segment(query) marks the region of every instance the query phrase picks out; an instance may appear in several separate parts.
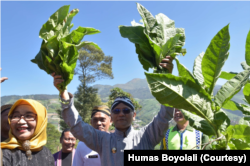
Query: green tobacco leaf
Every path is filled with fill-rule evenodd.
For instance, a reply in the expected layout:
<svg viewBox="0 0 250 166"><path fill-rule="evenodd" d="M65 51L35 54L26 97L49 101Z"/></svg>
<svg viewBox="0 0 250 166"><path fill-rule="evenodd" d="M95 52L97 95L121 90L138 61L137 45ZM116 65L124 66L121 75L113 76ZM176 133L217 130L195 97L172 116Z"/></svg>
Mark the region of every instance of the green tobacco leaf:
<svg viewBox="0 0 250 166"><path fill-rule="evenodd" d="M147 70L148 72L149 68L153 68L154 66L151 62L144 58L146 56L143 56L143 54L140 48L140 45L139 44L135 44L136 50L137 55L138 53L138 58L144 69L145 70Z"/></svg>
<svg viewBox="0 0 250 166"><path fill-rule="evenodd" d="M122 37L130 39L128 40L136 45L136 50L138 53L136 54L140 53L140 57L149 64L153 64L149 66L155 67L153 66L157 65L155 64L154 53L152 50L147 37L146 36L143 31L144 29L144 27L140 26L119 26L120 33ZM145 71L146 69L148 67L144 67ZM144 64L141 65L145 66ZM148 66L147 64L146 66ZM138 45L140 46L137 46Z"/></svg>
<svg viewBox="0 0 250 166"><path fill-rule="evenodd" d="M227 101L223 106L224 109L226 109L234 111L239 110L238 105L239 107L238 103L235 102L231 100Z"/></svg>
<svg viewBox="0 0 250 166"><path fill-rule="evenodd" d="M249 104L250 102L250 83L246 83L243 89L243 93L245 97L245 98Z"/></svg>
<svg viewBox="0 0 250 166"><path fill-rule="evenodd" d="M249 122L250 125L250 116L246 116L248 117L244 117L244 120Z"/></svg>
<svg viewBox="0 0 250 166"><path fill-rule="evenodd" d="M249 143L250 143L250 126L244 125L233 125L235 126L230 125L227 129L226 132L229 133L233 133L232 138L236 139L240 139L244 140Z"/></svg>
<svg viewBox="0 0 250 166"><path fill-rule="evenodd" d="M247 36L245 48L246 49L245 52L245 58L246 62L248 65L249 67L250 65L250 31L249 31Z"/></svg>
<svg viewBox="0 0 250 166"><path fill-rule="evenodd" d="M236 101L229 100L223 107L224 109L233 110L231 111L240 110L243 114L247 115L250 115L250 106L247 106L247 105L235 102Z"/></svg>
<svg viewBox="0 0 250 166"><path fill-rule="evenodd" d="M44 24L43 25L39 33L39 37L45 40L47 40L51 37L55 35L54 28L55 28L60 24L61 24L68 14L70 5L67 5L63 6L59 9L52 15L50 17L48 21Z"/></svg>
<svg viewBox="0 0 250 166"><path fill-rule="evenodd" d="M230 124L230 120L225 112L221 109L220 110L214 113L214 122L220 131L225 131Z"/></svg>
<svg viewBox="0 0 250 166"><path fill-rule="evenodd" d="M244 105L246 104L239 104L239 106L238 107L241 112L245 115L250 115L250 106Z"/></svg>
<svg viewBox="0 0 250 166"><path fill-rule="evenodd" d="M221 70L229 54L228 51L230 46L229 42L230 38L228 29L228 25L227 25L218 32L211 41L206 51L202 60L202 71L204 78L205 85L209 88L209 94L212 94L213 90L214 87L220 75Z"/></svg>
<svg viewBox="0 0 250 166"><path fill-rule="evenodd" d="M238 74L239 73L233 72L228 72L222 71L219 78L225 79L228 80L232 79L232 78Z"/></svg>
<svg viewBox="0 0 250 166"><path fill-rule="evenodd" d="M37 55L36 55L35 59L32 59L31 62L36 63L40 69L44 70L45 72L46 70L46 68L43 63L43 59L41 49Z"/></svg>
<svg viewBox="0 0 250 166"><path fill-rule="evenodd" d="M177 58L175 58L177 66L178 72L179 72L179 76L184 77L189 79L195 83L199 83L198 84L200 83L195 79L193 75L185 66L181 64Z"/></svg>
<svg viewBox="0 0 250 166"><path fill-rule="evenodd" d="M86 35L90 35L100 33L100 31L96 29L92 28L84 27L79 27L75 30L74 30L69 34L60 40L77 45L79 44L84 37Z"/></svg>
<svg viewBox="0 0 250 166"><path fill-rule="evenodd" d="M67 16L65 19L66 21L62 29L64 36L68 35L70 31L70 29L74 26L71 24L73 17L80 11L77 9L73 9Z"/></svg>
<svg viewBox="0 0 250 166"><path fill-rule="evenodd" d="M231 149L231 146L230 149L233 150L246 150L250 148L250 143L249 143L246 141L242 139L236 139L232 138L230 141L231 144L233 144L234 148Z"/></svg>
<svg viewBox="0 0 250 166"><path fill-rule="evenodd" d="M217 93L214 98L214 103L215 101L216 105L220 107L220 108L231 99L234 95L240 91L242 87L246 84L250 75L250 70L246 70L244 71L239 73L233 78L225 83Z"/></svg>
<svg viewBox="0 0 250 166"><path fill-rule="evenodd" d="M77 45L75 45L76 49L78 50L82 47L86 45L91 45L100 50L102 49L96 44L97 43L87 41L83 41L85 42L82 42Z"/></svg>
<svg viewBox="0 0 250 166"><path fill-rule="evenodd" d="M161 13L157 15L155 19L153 16L148 10L138 3L137 4L137 8L143 20L143 21L145 28L144 32L146 36L147 36L155 54L155 58L156 64L157 66L166 55L170 55L170 56L174 57L178 54L179 54L183 51L181 47L185 44L185 36L184 29L180 28L175 28L174 21L168 18L168 17Z"/></svg>
<svg viewBox="0 0 250 166"><path fill-rule="evenodd" d="M50 57L51 58L55 58L53 57L57 56L59 49L59 43L56 37L57 36L52 36L54 37L51 37L45 45L46 45L46 48L48 52L48 54Z"/></svg>
<svg viewBox="0 0 250 166"><path fill-rule="evenodd" d="M250 121L244 119L246 118L244 117L239 120L239 125L246 125L250 126Z"/></svg>
<svg viewBox="0 0 250 166"><path fill-rule="evenodd" d="M193 74L195 78L199 81L200 85L203 85L204 83L204 78L202 74L201 65L202 60L204 55L204 52L203 52L199 54L195 60L193 68Z"/></svg>
<svg viewBox="0 0 250 166"><path fill-rule="evenodd" d="M183 110L181 110L185 118L185 119L189 120L189 125L205 134L209 136L212 135L216 135L216 132L212 125L210 124L204 119L187 111Z"/></svg>
<svg viewBox="0 0 250 166"><path fill-rule="evenodd" d="M250 67L245 61L241 63L242 68L245 70L249 69Z"/></svg>
<svg viewBox="0 0 250 166"><path fill-rule="evenodd" d="M212 125L213 113L211 107L212 100L211 100L210 96L206 93L204 89L200 88L201 87L190 80L186 78L180 77L175 76L171 74L155 74L145 73L150 90L154 97L162 104L167 104L175 108L187 110L205 119Z"/></svg>

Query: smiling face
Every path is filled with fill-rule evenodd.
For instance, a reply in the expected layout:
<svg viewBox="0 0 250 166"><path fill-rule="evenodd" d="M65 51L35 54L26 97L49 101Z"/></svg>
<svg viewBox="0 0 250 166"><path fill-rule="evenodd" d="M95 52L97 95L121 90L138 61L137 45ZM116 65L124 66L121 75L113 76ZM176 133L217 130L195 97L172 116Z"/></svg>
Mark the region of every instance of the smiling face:
<svg viewBox="0 0 250 166"><path fill-rule="evenodd" d="M36 128L37 121L36 119L32 121L25 121L22 116L22 118L18 121L11 120L10 123L10 127L12 131L12 134L18 139L22 141L27 140L29 140L32 136L33 135ZM18 105L14 110L12 114L13 117L16 116L29 114L32 115L36 114L35 110L29 105Z"/></svg>
<svg viewBox="0 0 250 166"><path fill-rule="evenodd" d="M111 115L111 119L113 122L116 128L121 131L125 132L131 125L133 120L135 120L136 114L134 111L130 111L130 113L128 114L124 114L123 111L121 111L125 108L132 109L126 105L122 103L118 104L115 108L114 106L113 110L118 109L122 110L120 111L119 114L114 114L112 111Z"/></svg>
<svg viewBox="0 0 250 166"><path fill-rule="evenodd" d="M96 112L91 119L91 124L94 128L99 130L101 131L105 131L107 132L111 124L112 124L111 119L109 116L104 113L100 112Z"/></svg>
<svg viewBox="0 0 250 166"><path fill-rule="evenodd" d="M183 115L181 111L177 109L175 109L174 117L174 121L177 123L184 122L186 122L186 120Z"/></svg>
<svg viewBox="0 0 250 166"><path fill-rule="evenodd" d="M64 135L60 140L60 141L62 145L62 152L65 153L69 153L73 151L76 141L76 139L72 134L70 131L66 131L65 133L64 131Z"/></svg>

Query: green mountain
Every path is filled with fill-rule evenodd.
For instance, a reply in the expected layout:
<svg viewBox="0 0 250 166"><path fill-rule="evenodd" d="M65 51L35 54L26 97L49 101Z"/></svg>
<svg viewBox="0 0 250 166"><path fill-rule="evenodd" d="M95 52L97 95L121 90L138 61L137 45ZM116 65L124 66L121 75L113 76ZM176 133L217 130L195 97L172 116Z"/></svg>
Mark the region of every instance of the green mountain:
<svg viewBox="0 0 250 166"><path fill-rule="evenodd" d="M145 125L149 123L152 119L158 112L160 108L160 105L156 99L151 95L146 79L136 78L124 84L117 84L113 86L107 85L102 85L98 84L93 86L93 87L98 89L98 92L103 102L107 102L110 91L113 87L118 87L122 89L127 92L131 93L133 97L137 99L142 106L142 109L137 111L137 119L141 125ZM1 96L1 103L2 105L6 104L13 103L17 100L22 98L27 99L32 99L37 100L43 104L47 108L49 117L49 122L53 123L56 127L58 124L58 118L56 112L57 109L61 109L61 107L58 99L58 95L51 95L40 94L36 95L31 95L19 96L15 95L7 96ZM239 119L242 117L242 113L239 111L234 111L226 110L227 113L233 124L234 123L238 123ZM244 97L243 92L241 91L234 96L233 100L240 103L244 103L243 99ZM222 87L217 84L214 89L214 95Z"/></svg>
<svg viewBox="0 0 250 166"><path fill-rule="evenodd" d="M147 83L146 79L142 79L136 78L124 84L117 84L113 86L107 85L102 85L98 84L93 86L93 87L98 89L98 92L101 97L103 102L107 102L108 96L110 94L110 90L116 87L118 87L127 92L131 93L133 97L138 99L140 104L142 105L142 110L138 111L137 112L137 119L142 120L141 124L145 124L149 123L152 119L158 112L160 108L160 105L156 99L152 96ZM237 111L225 110L232 122L233 123L238 123L239 119L243 116L241 112L242 111ZM242 90L231 99L233 100L240 103L246 103L242 100L244 97ZM214 94L216 94L221 87L220 85L216 85L214 89Z"/></svg>

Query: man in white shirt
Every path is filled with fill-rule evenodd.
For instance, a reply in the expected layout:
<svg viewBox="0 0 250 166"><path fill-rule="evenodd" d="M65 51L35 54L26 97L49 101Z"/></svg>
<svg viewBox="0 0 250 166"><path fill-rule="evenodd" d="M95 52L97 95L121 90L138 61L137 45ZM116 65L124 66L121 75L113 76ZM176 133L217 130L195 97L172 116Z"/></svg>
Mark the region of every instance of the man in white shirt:
<svg viewBox="0 0 250 166"><path fill-rule="evenodd" d="M98 153L92 150L85 145L85 143L80 141L77 146L73 162L73 166L101 166L101 162L100 157ZM110 109L106 106L97 106L93 108L91 116L91 125L96 129L101 131L108 132L108 130L110 126L112 123L110 115Z"/></svg>

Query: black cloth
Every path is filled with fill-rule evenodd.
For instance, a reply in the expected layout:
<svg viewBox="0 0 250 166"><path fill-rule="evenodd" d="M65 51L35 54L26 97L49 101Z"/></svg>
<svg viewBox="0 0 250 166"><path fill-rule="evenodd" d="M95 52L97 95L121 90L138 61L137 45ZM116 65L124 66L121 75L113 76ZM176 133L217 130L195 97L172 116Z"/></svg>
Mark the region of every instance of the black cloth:
<svg viewBox="0 0 250 166"><path fill-rule="evenodd" d="M62 166L71 166L72 162L72 152L68 153L63 153L62 151Z"/></svg>
<svg viewBox="0 0 250 166"><path fill-rule="evenodd" d="M54 160L53 156L50 151L47 147L43 146L43 149L40 151L36 152L32 152L32 159L30 160L27 159L25 151L24 151L17 149L9 150L11 149L2 149L3 155L3 166L54 166Z"/></svg>
<svg viewBox="0 0 250 166"><path fill-rule="evenodd" d="M1 140L0 141L2 142L6 140L7 139L9 139L1 136Z"/></svg>

